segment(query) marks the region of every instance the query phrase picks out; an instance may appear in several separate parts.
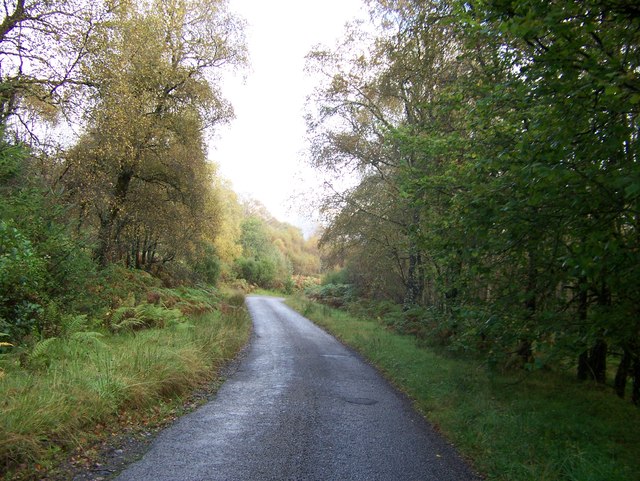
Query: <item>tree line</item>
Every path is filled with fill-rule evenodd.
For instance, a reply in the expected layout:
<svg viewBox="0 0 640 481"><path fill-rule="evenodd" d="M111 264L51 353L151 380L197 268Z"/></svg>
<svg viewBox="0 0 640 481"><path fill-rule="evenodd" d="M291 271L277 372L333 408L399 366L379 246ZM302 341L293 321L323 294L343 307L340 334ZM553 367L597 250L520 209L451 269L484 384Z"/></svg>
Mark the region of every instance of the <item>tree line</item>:
<svg viewBox="0 0 640 481"><path fill-rule="evenodd" d="M32 337L40 338L55 331L61 312L85 310L77 294L114 266L148 271L169 285L184 283L215 283L221 277L228 281L244 276L247 259L261 261L269 272L249 281L269 287L286 285L292 274L317 272L317 257L298 229L262 216L251 215L207 157L206 139L215 129L233 119L233 109L221 92L221 75L226 71L243 68L247 63L242 20L229 13L226 0L151 0L144 2L109 0L89 2L81 0L6 0L0 27L0 260L0 332L3 350ZM249 240L252 229L265 231L259 253Z"/></svg>
<svg viewBox="0 0 640 481"><path fill-rule="evenodd" d="M373 28L353 24L335 49L317 49L308 55L308 69L323 78L307 105L311 164L326 174L328 188L320 204L327 225L321 239L327 264L344 267L344 277L364 297L390 300L403 304L405 328L461 349L481 353L487 362L535 368L576 368L578 378L605 383L611 362L615 392L640 404L640 235L640 168L638 163L640 95L640 11L634 2L596 0L572 2L369 0ZM345 176L355 181L350 188L338 188Z"/></svg>

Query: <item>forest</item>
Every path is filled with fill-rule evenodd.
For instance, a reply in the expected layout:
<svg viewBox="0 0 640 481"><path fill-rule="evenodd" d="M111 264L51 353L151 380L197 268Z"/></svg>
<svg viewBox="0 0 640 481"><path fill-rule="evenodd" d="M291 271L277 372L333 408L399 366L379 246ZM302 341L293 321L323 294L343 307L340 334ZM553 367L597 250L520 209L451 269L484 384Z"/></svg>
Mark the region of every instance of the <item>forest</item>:
<svg viewBox="0 0 640 481"><path fill-rule="evenodd" d="M572 370L579 379L611 384L616 394L640 405L640 236L639 110L640 106L640 10L635 2L445 1L369 1L374 28L354 24L334 49L318 49L307 56L307 68L324 79L309 99L307 113L311 164L325 174L325 196L318 202L327 226L320 240L326 265L338 267L328 283L314 293L317 298L341 305L362 298L377 300L389 326L460 353L472 353L488 365L531 370Z"/></svg>
<svg viewBox="0 0 640 481"><path fill-rule="evenodd" d="M305 241L299 229L276 221L257 200L240 200L207 157L206 138L215 128L232 120L234 111L219 91L221 71L240 68L247 64L241 22L224 11L224 2L175 1L169 2L6 2L7 13L1 29L2 61L0 175L2 194L0 214L0 329L6 347L30 337L45 337L58 328L57 310L82 313L82 306L75 305L84 287L109 269L127 268L148 272L170 286L240 279L267 288L281 288L291 283L291 274L308 275L318 273L319 263L313 241Z"/></svg>

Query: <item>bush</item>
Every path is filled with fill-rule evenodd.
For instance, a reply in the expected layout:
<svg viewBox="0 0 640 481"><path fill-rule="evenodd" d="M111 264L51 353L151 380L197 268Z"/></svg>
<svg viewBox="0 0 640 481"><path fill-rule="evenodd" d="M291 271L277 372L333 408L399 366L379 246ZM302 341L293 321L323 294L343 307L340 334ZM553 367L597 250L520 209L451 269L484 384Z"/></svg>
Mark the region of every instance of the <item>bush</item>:
<svg viewBox="0 0 640 481"><path fill-rule="evenodd" d="M0 220L0 332L8 334L10 339L15 341L20 339L31 332L36 325L38 316L42 308L40 297L40 292L44 283L45 273L43 260L38 257L30 241L22 235L20 231L7 222Z"/></svg>
<svg viewBox="0 0 640 481"><path fill-rule="evenodd" d="M275 286L276 280L277 267L274 263L267 259L245 258L239 258L236 262L235 266L238 277L242 278L251 284L257 285L263 288L271 288Z"/></svg>
<svg viewBox="0 0 640 481"><path fill-rule="evenodd" d="M316 276L293 275L292 278L294 285L295 290L302 291L306 291L306 289L316 286L318 286L321 282L320 278Z"/></svg>
<svg viewBox="0 0 640 481"><path fill-rule="evenodd" d="M296 286L295 280L291 277L290 277L285 280L283 287L284 292L287 294L292 294Z"/></svg>
<svg viewBox="0 0 640 481"><path fill-rule="evenodd" d="M57 332L56 324L60 317L48 315L50 303L66 306L67 310L73 310L78 293L83 291L88 280L95 271L95 266L82 239L76 239L73 234L74 225L68 222L68 213L57 203L58 199L53 191L45 194L46 189L39 176L33 174L27 150L19 146L12 146L0 141L0 332L8 334L14 343L31 334L50 335L49 331Z"/></svg>
<svg viewBox="0 0 640 481"><path fill-rule="evenodd" d="M194 268L194 272L198 275L201 281L208 284L215 285L219 278L221 270L220 259L214 255L207 255L202 258Z"/></svg>
<svg viewBox="0 0 640 481"><path fill-rule="evenodd" d="M238 308L244 306L245 302L245 296L243 292L238 290L231 292L231 294L227 297L227 302L230 306Z"/></svg>
<svg viewBox="0 0 640 481"><path fill-rule="evenodd" d="M221 262L214 246L207 242L200 242L192 255L187 258L187 265L192 274L193 280L199 283L214 285L217 283L221 273Z"/></svg>
<svg viewBox="0 0 640 481"><path fill-rule="evenodd" d="M354 300L355 296L354 289L351 284L326 284L308 288L306 291L307 296L322 303L335 307L341 307Z"/></svg>
<svg viewBox="0 0 640 481"><path fill-rule="evenodd" d="M349 277L348 273L346 269L342 269L340 270L336 270L326 273L323 277L321 283L324 285L334 284L335 285L340 285L349 284Z"/></svg>

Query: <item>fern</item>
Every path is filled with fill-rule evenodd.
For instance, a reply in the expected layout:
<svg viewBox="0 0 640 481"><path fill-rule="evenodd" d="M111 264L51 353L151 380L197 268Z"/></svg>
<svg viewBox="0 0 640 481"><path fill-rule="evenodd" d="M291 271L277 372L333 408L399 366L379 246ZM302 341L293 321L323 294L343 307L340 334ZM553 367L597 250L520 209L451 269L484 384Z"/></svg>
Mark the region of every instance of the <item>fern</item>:
<svg viewBox="0 0 640 481"><path fill-rule="evenodd" d="M147 303L143 303L135 307L121 307L115 310L112 316L111 323L111 327L114 331L131 330L154 327L163 327L184 321L184 317L182 313L179 309L169 309L161 305Z"/></svg>
<svg viewBox="0 0 640 481"><path fill-rule="evenodd" d="M134 293L130 291L127 295L126 299L124 299L123 304L124 307L134 307L136 303L136 298Z"/></svg>
<svg viewBox="0 0 640 481"><path fill-rule="evenodd" d="M138 316L137 309L127 306L121 306L112 313L110 326L112 330L117 332L121 331L141 329L147 326L144 320Z"/></svg>
<svg viewBox="0 0 640 481"><path fill-rule="evenodd" d="M0 347L13 347L14 345L12 343L4 341L0 341ZM0 332L0 337L10 337L10 335L8 333Z"/></svg>
<svg viewBox="0 0 640 481"><path fill-rule="evenodd" d="M87 330L88 324L88 320L86 314L75 315L65 316L63 323L63 333L67 336L72 337L75 333Z"/></svg>
<svg viewBox="0 0 640 481"><path fill-rule="evenodd" d="M112 330L118 332L123 331L140 329L146 327L145 321L136 317L130 317L123 320L116 324L111 325Z"/></svg>
<svg viewBox="0 0 640 481"><path fill-rule="evenodd" d="M182 332L190 330L195 329L195 325L191 323L187 322L181 322L175 321L171 323L170 322L169 326L178 332Z"/></svg>
<svg viewBox="0 0 640 481"><path fill-rule="evenodd" d="M135 316L135 310L132 308L127 306L123 306L116 309L113 313L111 317L111 322L113 325L117 324L121 322L125 319Z"/></svg>
<svg viewBox="0 0 640 481"><path fill-rule="evenodd" d="M28 356L28 360L30 364L35 364L42 360L48 354L51 347L54 343L58 341L58 338L54 337L52 337L42 340L35 344Z"/></svg>
<svg viewBox="0 0 640 481"><path fill-rule="evenodd" d="M163 327L175 322L180 322L183 318L182 312L178 309L169 309L152 304L141 304L136 309L138 316L146 320L147 324L151 326Z"/></svg>
<svg viewBox="0 0 640 481"><path fill-rule="evenodd" d="M78 332L74 332L70 337L72 340L84 343L91 344L103 347L107 345L99 338L105 337L102 333L94 331L80 331Z"/></svg>

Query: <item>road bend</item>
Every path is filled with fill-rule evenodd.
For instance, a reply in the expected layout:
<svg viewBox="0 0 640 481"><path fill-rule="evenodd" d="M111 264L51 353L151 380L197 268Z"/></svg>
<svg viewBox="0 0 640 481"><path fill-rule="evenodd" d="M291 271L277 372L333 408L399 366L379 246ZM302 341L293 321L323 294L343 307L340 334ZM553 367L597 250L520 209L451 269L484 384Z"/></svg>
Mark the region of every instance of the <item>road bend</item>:
<svg viewBox="0 0 640 481"><path fill-rule="evenodd" d="M129 467L118 477L117 481L251 481L268 480L367 481L380 480L461 481L478 479L450 445L440 437L424 419L414 411L406 397L397 391L373 368L331 336L275 298L250 295L246 301L255 327L249 351L236 372L223 384L214 400L182 418L159 435L143 458Z"/></svg>

